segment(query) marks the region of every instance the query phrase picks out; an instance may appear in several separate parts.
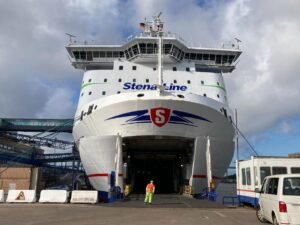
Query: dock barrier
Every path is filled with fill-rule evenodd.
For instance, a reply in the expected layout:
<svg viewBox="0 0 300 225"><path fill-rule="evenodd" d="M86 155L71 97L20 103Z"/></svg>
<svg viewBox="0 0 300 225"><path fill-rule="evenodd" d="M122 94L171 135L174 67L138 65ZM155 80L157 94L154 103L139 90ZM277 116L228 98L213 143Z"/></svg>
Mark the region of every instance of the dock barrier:
<svg viewBox="0 0 300 225"><path fill-rule="evenodd" d="M4 202L4 190L0 190L0 203Z"/></svg>
<svg viewBox="0 0 300 225"><path fill-rule="evenodd" d="M31 203L36 202L36 191L34 190L10 190L9 189L8 194L6 201L8 203Z"/></svg>
<svg viewBox="0 0 300 225"><path fill-rule="evenodd" d="M69 193L65 190L42 190L40 196L39 202L42 203L67 203L68 199L68 195Z"/></svg>
<svg viewBox="0 0 300 225"><path fill-rule="evenodd" d="M84 191L78 190L80 191L72 191L71 200L70 202L73 203L89 203L94 204L98 202L98 191Z"/></svg>

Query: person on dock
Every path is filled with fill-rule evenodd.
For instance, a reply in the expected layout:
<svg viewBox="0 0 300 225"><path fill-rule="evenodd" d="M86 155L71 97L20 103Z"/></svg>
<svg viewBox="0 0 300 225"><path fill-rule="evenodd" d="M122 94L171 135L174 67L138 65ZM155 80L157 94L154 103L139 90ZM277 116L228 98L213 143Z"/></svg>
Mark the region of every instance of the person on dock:
<svg viewBox="0 0 300 225"><path fill-rule="evenodd" d="M144 204L152 204L152 201L155 190L155 188L153 180L152 179L148 185L147 183L146 190L146 195L145 197Z"/></svg>

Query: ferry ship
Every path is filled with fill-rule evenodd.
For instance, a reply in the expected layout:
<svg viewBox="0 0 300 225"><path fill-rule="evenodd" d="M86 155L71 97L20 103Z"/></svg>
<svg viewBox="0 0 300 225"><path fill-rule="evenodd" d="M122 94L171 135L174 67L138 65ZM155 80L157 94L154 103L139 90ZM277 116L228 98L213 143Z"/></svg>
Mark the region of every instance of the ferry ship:
<svg viewBox="0 0 300 225"><path fill-rule="evenodd" d="M194 194L201 193L207 185L207 148L210 148L211 177L217 182L225 173L233 157L235 130L232 111L229 107L223 74L232 72L242 51L236 46L213 48L194 47L190 46L181 38L169 32L164 32L164 23L160 20L160 14L151 20L140 23L143 32L129 38L124 44L116 45L103 45L84 42L80 43L70 38L70 42L66 47L74 68L82 70L83 74L80 96L73 129L73 135L79 150L82 162L89 180L93 187L101 193L104 198L108 196L112 186L119 186L122 193L125 185L131 185L135 192L144 192L145 185L153 179L158 193L179 193L184 185L190 185Z"/></svg>

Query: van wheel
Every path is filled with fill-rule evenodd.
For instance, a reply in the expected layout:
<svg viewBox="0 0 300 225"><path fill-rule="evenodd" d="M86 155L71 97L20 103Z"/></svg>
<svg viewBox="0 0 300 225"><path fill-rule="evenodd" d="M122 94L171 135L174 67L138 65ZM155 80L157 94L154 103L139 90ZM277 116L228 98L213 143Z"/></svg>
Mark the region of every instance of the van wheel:
<svg viewBox="0 0 300 225"><path fill-rule="evenodd" d="M264 218L263 214L259 205L256 209L256 215L258 219L261 223L263 223L267 222Z"/></svg>
<svg viewBox="0 0 300 225"><path fill-rule="evenodd" d="M279 225L279 224L275 215L273 217L273 225Z"/></svg>

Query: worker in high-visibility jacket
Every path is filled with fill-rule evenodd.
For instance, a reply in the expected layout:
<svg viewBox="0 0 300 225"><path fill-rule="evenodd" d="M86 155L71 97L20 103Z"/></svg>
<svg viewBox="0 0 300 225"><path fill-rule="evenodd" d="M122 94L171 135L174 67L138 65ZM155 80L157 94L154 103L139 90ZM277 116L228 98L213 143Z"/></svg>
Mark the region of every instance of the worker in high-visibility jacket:
<svg viewBox="0 0 300 225"><path fill-rule="evenodd" d="M144 202L144 204L152 204L152 201L155 190L155 187L153 183L153 181L152 179L148 185L147 183L146 190L146 194Z"/></svg>

